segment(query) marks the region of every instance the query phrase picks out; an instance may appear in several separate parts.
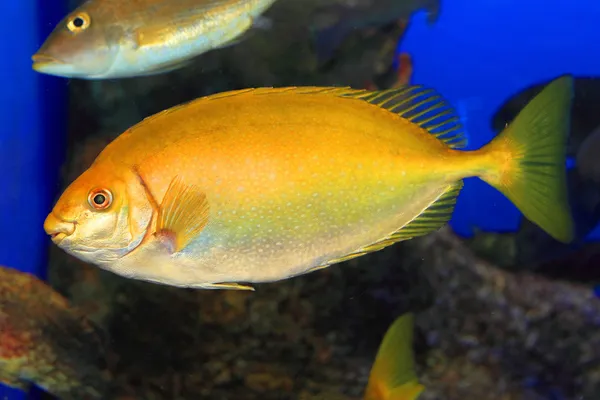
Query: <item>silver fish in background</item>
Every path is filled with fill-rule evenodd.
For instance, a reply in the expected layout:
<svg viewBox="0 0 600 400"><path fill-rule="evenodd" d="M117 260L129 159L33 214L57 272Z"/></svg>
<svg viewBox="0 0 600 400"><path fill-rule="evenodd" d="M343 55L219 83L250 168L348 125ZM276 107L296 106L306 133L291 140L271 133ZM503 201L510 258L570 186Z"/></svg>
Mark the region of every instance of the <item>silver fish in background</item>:
<svg viewBox="0 0 600 400"><path fill-rule="evenodd" d="M33 57L33 69L42 73L71 78L94 79L106 79L153 75L171 71L187 65L194 57L211 50L231 45L253 26L266 27L266 19L259 17L277 0L88 0L64 18L56 27Z"/></svg>

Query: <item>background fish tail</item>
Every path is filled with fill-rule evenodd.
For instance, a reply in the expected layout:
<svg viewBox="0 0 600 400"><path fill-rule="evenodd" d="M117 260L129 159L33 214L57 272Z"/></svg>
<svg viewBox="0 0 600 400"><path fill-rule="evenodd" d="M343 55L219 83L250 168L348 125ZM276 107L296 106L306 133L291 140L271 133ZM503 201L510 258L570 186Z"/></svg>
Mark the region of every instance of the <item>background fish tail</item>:
<svg viewBox="0 0 600 400"><path fill-rule="evenodd" d="M564 242L570 242L575 234L569 208L565 166L566 158L566 145L570 123L570 110L573 93L573 78L569 76L562 76L549 84L534 98L525 107L509 125L502 132L480 151L488 160L490 167L478 176L499 190L513 202L528 219L536 224L557 240Z"/></svg>

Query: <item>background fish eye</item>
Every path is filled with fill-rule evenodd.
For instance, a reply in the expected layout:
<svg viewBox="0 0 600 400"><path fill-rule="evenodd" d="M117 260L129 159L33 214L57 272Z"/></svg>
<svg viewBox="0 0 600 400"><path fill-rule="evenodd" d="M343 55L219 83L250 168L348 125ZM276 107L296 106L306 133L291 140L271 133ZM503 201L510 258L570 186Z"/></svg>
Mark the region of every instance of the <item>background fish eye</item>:
<svg viewBox="0 0 600 400"><path fill-rule="evenodd" d="M81 31L87 29L90 23L90 18L88 17L90 16L85 13L81 13L71 18L67 24L68 29L73 32Z"/></svg>
<svg viewBox="0 0 600 400"><path fill-rule="evenodd" d="M88 198L88 202L93 209L98 210L103 210L108 208L112 203L112 194L109 190L105 189L94 189L89 192Z"/></svg>

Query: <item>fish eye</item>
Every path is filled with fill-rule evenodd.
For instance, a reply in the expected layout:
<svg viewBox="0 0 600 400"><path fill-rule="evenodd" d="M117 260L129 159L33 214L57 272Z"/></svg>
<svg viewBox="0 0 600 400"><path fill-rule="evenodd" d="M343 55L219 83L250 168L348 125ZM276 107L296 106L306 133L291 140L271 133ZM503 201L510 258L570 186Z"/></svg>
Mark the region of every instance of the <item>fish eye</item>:
<svg viewBox="0 0 600 400"><path fill-rule="evenodd" d="M88 198L88 202L91 207L96 210L103 210L108 208L112 203L113 198L112 194L109 190L105 189L94 189L89 192Z"/></svg>
<svg viewBox="0 0 600 400"><path fill-rule="evenodd" d="M88 28L90 24L91 20L87 13L82 12L71 17L67 23L67 27L71 32L76 33L84 30Z"/></svg>

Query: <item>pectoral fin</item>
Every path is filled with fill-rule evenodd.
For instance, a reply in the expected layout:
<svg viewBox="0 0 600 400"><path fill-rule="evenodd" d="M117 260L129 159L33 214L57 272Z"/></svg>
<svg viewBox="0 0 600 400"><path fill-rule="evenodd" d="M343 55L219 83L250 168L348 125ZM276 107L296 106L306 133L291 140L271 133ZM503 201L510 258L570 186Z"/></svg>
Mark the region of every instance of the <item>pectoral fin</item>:
<svg viewBox="0 0 600 400"><path fill-rule="evenodd" d="M192 185L186 185L180 178L176 177L171 183L166 192L158 212L157 224L155 236L167 245L171 253L175 253L180 251L190 244L189 243L199 235L208 223L209 219L209 206L205 194L198 188Z"/></svg>

